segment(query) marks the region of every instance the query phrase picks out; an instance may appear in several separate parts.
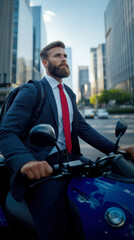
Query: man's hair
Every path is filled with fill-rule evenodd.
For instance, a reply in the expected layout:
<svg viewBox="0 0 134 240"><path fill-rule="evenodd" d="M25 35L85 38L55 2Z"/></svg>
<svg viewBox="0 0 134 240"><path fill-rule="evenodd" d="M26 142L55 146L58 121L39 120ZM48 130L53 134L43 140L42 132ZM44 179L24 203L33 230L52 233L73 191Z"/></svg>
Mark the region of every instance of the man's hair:
<svg viewBox="0 0 134 240"><path fill-rule="evenodd" d="M42 60L44 59L48 59L49 51L51 49L56 47L60 47L64 49L65 49L65 44L63 42L59 41L55 41L53 42L52 42L45 47L40 51L40 56Z"/></svg>

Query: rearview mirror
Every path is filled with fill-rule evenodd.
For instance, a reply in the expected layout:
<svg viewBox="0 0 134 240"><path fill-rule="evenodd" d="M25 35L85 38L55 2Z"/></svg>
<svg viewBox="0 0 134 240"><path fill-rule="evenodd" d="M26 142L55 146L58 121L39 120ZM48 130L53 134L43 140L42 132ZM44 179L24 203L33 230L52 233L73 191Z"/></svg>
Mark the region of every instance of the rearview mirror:
<svg viewBox="0 0 134 240"><path fill-rule="evenodd" d="M34 126L31 130L29 135L31 143L38 146L42 147L51 145L55 145L56 141L56 137L55 132L52 126L48 124L41 124Z"/></svg>
<svg viewBox="0 0 134 240"><path fill-rule="evenodd" d="M115 146L115 150L114 153L117 153L119 141L121 137L125 132L127 128L127 124L122 120L119 120L116 125L115 134L117 138Z"/></svg>
<svg viewBox="0 0 134 240"><path fill-rule="evenodd" d="M117 138L120 134L122 136L125 132L127 128L127 124L122 120L119 120L116 125L115 134Z"/></svg>

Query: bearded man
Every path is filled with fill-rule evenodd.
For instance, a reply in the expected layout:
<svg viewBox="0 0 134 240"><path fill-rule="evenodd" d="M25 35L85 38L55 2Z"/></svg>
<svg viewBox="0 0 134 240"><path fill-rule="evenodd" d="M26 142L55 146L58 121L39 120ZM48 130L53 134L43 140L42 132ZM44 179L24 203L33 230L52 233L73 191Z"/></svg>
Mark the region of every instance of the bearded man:
<svg viewBox="0 0 134 240"><path fill-rule="evenodd" d="M85 162L89 160L84 157L80 152L79 137L87 143L105 154L109 154L110 152L114 152L115 144L100 134L88 124L78 110L76 103L76 97L72 90L68 86L63 83L63 79L69 76L70 72L67 60L67 56L64 43L60 41L56 41L51 43L41 50L40 55L43 64L46 70L46 75L41 81L45 90L45 102L41 113L39 117L35 122L34 125L41 124L50 124L55 130L57 144L61 151L64 162L68 157L68 161L75 161L76 159L80 159ZM0 131L0 148L6 160L7 165L11 171L12 174L16 176L20 173L24 174L30 179L38 179L51 176L53 172L53 165L59 163L59 158L57 148L53 146L39 147L32 145L28 137L23 143L22 137L26 127L31 118L31 113L36 102L37 90L33 84L24 84L21 88L3 121ZM67 188L70 180L54 180L45 181L28 190L25 197L32 216L40 240L56 240L79 239L71 230L76 228L74 227L70 210L67 198ZM128 148L130 155L134 156L134 150L133 146ZM16 192L20 190L17 188Z"/></svg>

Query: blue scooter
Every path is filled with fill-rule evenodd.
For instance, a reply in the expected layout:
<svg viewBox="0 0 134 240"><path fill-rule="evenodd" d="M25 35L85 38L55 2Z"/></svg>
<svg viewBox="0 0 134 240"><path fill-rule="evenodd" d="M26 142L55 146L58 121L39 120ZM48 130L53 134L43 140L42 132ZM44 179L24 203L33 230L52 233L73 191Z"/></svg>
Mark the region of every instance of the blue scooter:
<svg viewBox="0 0 134 240"><path fill-rule="evenodd" d="M63 163L62 157L59 148L56 143L56 138L54 130L50 125L42 124L33 127L30 132L30 138L32 143L39 146L54 145L56 146L59 154L59 164L54 166L54 174L49 178L31 182L27 181L27 187L33 187L43 181L47 181L53 178L70 178L67 194L78 235L81 240L96 239L111 240L115 239L130 240L134 239L134 160L127 156L126 152L121 151L117 151L120 138L125 132L128 126L122 121L118 121L116 127L116 133L117 139L115 148L115 152L103 157L99 158L94 162L90 161L85 164L79 160ZM7 170L2 159L0 168L7 176L6 186L2 188L0 187L1 198L0 205L0 234L4 232L4 237L9 231L10 237L13 232L14 239L24 239L24 236L20 236L20 229L23 229L23 233L29 235L31 240L38 239L35 231L35 227L24 198L21 202L17 202L12 196L10 190L9 181L10 175ZM25 176L21 176L23 177L25 182ZM5 237L0 239L6 239Z"/></svg>

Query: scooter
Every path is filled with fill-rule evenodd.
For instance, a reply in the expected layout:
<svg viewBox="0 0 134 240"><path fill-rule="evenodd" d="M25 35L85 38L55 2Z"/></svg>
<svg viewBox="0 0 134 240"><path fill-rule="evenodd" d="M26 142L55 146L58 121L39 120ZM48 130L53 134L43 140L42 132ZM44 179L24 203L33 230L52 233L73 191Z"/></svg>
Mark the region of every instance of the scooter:
<svg viewBox="0 0 134 240"><path fill-rule="evenodd" d="M70 182L68 187L67 194L74 221L78 235L81 240L96 239L111 240L115 239L130 240L134 239L134 159L132 159L123 151L117 151L120 138L125 133L127 126L125 122L120 120L117 123L115 132L117 139L115 146L115 151L106 156L99 158L94 162L84 163L79 160L69 162L67 158L65 163L63 163L61 152L56 143L56 136L53 128L47 124L41 124L32 128L30 132L30 138L32 143L39 146L54 145L56 146L59 154L59 164L53 166L54 172L52 176L46 179L41 179L37 181L27 181L27 187L33 187L43 181L48 181L53 178L70 178ZM1 194L0 199L0 234L4 232L4 237L6 233L12 234L13 233L16 238L13 239L24 239L24 237L20 235L20 229L23 229L23 234L28 233L31 240L38 239L35 231L35 227L30 213L24 198L21 202L17 202L12 196L10 190L9 181L10 175L5 166L3 159L1 159L1 163L0 172L5 171L7 176L6 182L0 190ZM26 176L22 176L23 179L26 180Z"/></svg>

